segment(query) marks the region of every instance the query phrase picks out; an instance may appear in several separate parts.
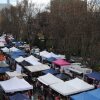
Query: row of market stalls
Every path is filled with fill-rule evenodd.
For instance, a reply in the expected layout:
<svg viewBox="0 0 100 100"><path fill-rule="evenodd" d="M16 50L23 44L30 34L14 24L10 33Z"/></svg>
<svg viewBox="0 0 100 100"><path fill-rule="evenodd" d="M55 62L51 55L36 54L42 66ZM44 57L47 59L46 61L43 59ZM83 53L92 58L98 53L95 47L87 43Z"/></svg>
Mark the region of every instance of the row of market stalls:
<svg viewBox="0 0 100 100"><path fill-rule="evenodd" d="M75 63L77 62L71 63L70 61L66 60L65 55L58 54L51 52L45 51L47 50L41 51L37 48L33 51L35 52L30 54L23 49L21 48L28 48L28 44L27 46L26 42L12 42L13 46L12 47L8 47L8 43L7 45L5 42L4 47L1 48L0 59L0 76L3 78L0 78L1 81L0 82L1 89L0 89L2 93L4 98L2 99L4 100L8 98L11 100L29 100L34 98L33 94L36 93L37 88L42 91L42 95L46 95L45 96L45 99L42 100L47 100L46 96L47 98L48 94L47 94L48 92L51 97L54 96L59 96L65 100L69 99L69 98L73 100L80 100L78 99L72 99L74 98L73 94L78 94L82 92L83 93L82 95L88 91L90 92L96 88L94 87L98 88L100 83L99 77L100 79L100 74L99 72L95 72L91 69L85 66L84 66L80 63ZM92 79L92 83L90 82ZM84 99L82 100L86 100L88 99ZM4 96L5 94L6 96L6 97ZM42 99L37 99L40 100ZM97 100L99 99L94 99ZM42 86L42 90L41 88Z"/></svg>
<svg viewBox="0 0 100 100"><path fill-rule="evenodd" d="M48 86L51 88L64 96L66 96L80 92L89 90L94 88L94 86L92 85L90 85L82 80L78 78L73 79L68 81L65 81L65 82L58 78L57 78L53 75L49 73L50 74L43 75L45 76L40 76L38 79L39 81Z"/></svg>

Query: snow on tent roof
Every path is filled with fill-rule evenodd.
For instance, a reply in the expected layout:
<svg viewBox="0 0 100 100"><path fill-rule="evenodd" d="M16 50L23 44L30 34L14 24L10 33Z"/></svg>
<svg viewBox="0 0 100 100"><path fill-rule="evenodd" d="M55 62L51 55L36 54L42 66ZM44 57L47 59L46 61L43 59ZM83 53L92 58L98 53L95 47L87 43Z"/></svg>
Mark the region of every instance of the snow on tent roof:
<svg viewBox="0 0 100 100"><path fill-rule="evenodd" d="M9 97L10 99L11 100L30 100L26 95L19 93L16 94Z"/></svg>
<svg viewBox="0 0 100 100"><path fill-rule="evenodd" d="M59 66L70 65L70 63L62 59L58 59L58 60L53 61L53 63Z"/></svg>
<svg viewBox="0 0 100 100"><path fill-rule="evenodd" d="M46 85L51 85L57 83L59 83L64 82L62 80L49 73L48 74L38 77L38 80L42 83Z"/></svg>
<svg viewBox="0 0 100 100"><path fill-rule="evenodd" d="M86 76L88 76L90 78L100 81L100 72L97 72L95 71L89 74L86 74Z"/></svg>
<svg viewBox="0 0 100 100"><path fill-rule="evenodd" d="M49 86L56 91L64 96L72 95L73 94L85 91L89 90L94 88L94 86L90 85L82 80L81 80L77 78L74 79L69 81L67 81L63 83L57 83ZM62 88L61 89L61 87L62 87Z"/></svg>
<svg viewBox="0 0 100 100"><path fill-rule="evenodd" d="M10 79L9 80L3 81L0 82L0 84L2 88L5 92L6 93L8 93L20 91L24 91L28 90L33 89L33 86L28 83L28 82L23 79L20 79L16 77Z"/></svg>

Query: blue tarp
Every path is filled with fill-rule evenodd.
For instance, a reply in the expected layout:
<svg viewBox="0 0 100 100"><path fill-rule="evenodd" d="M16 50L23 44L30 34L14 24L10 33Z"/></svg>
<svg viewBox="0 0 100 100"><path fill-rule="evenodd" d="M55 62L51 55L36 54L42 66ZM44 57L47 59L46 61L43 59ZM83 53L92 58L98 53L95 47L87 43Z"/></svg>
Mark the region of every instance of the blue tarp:
<svg viewBox="0 0 100 100"><path fill-rule="evenodd" d="M26 53L23 51L19 50L16 52L12 52L8 53L9 56L14 59L19 57L22 56L26 56Z"/></svg>
<svg viewBox="0 0 100 100"><path fill-rule="evenodd" d="M88 78L96 79L94 80L100 81L100 72L93 72L89 74L86 74L86 76L90 77Z"/></svg>
<svg viewBox="0 0 100 100"><path fill-rule="evenodd" d="M46 59L47 61L51 63L57 59L53 57L50 58Z"/></svg>
<svg viewBox="0 0 100 100"><path fill-rule="evenodd" d="M7 71L11 71L9 67L0 67L0 74L2 74L6 72Z"/></svg>
<svg viewBox="0 0 100 100"><path fill-rule="evenodd" d="M99 98L99 100L100 100L100 92L100 88L87 92L90 94L98 98Z"/></svg>
<svg viewBox="0 0 100 100"><path fill-rule="evenodd" d="M16 44L14 45L18 47L25 44L23 43L25 42L20 41L13 43Z"/></svg>
<svg viewBox="0 0 100 100"><path fill-rule="evenodd" d="M72 78L67 75L62 73L59 74L57 74L56 77L61 79L62 80L68 80Z"/></svg>
<svg viewBox="0 0 100 100"><path fill-rule="evenodd" d="M71 100L100 100L100 89L96 89L88 92L84 92L76 95L71 96Z"/></svg>
<svg viewBox="0 0 100 100"><path fill-rule="evenodd" d="M18 93L14 95L9 97L10 99L11 100L31 100L24 95L19 93Z"/></svg>
<svg viewBox="0 0 100 100"><path fill-rule="evenodd" d="M79 94L72 96L71 95L71 100L100 100L100 99L96 98L96 97L85 92L80 94Z"/></svg>
<svg viewBox="0 0 100 100"><path fill-rule="evenodd" d="M59 74L59 72L51 68L52 69L49 69L42 71L44 75L45 74L49 73L54 74Z"/></svg>

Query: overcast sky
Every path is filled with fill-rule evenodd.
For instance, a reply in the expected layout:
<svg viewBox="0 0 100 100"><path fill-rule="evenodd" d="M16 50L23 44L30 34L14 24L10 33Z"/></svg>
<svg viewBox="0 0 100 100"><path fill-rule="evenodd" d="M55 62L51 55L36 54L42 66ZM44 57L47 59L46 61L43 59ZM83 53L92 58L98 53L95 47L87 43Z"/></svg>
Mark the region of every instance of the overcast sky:
<svg viewBox="0 0 100 100"><path fill-rule="evenodd" d="M51 2L49 1L51 0L28 0L31 1L34 3L38 4L42 4L46 5ZM10 0L10 3L15 5L17 0L12 0ZM6 0L0 0L0 3L6 3L8 1ZM18 0L18 1L22 1L20 0Z"/></svg>

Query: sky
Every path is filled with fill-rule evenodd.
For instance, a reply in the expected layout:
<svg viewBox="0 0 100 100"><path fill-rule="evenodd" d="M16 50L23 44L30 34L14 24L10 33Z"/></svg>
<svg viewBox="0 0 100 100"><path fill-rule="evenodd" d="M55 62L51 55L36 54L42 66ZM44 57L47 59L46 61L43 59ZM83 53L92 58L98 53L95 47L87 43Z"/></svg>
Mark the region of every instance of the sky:
<svg viewBox="0 0 100 100"><path fill-rule="evenodd" d="M31 1L36 4L41 4L46 5L51 2L49 1L51 0L28 0ZM15 5L17 0L12 0L10 0L10 3L14 5ZM6 3L8 1L6 0L0 0L0 3ZM20 0L18 0L18 1L22 1Z"/></svg>

